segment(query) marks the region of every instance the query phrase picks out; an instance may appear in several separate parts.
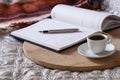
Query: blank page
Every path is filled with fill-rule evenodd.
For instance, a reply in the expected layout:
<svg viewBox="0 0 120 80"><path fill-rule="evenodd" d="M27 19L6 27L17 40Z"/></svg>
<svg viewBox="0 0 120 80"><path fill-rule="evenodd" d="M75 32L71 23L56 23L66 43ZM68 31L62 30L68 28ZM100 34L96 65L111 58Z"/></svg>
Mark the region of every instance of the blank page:
<svg viewBox="0 0 120 80"><path fill-rule="evenodd" d="M78 43L84 38L89 35L95 32L94 30L85 28L83 27L78 26L62 22L50 19L47 19L43 20L37 23L25 28L15 31L14 31L10 34L20 38L36 43L47 47L50 48L51 48L58 51L66 48ZM43 30L56 29L66 29L68 28L79 28L80 31L79 32L69 33L60 33L48 34L47 32L47 34L39 32L39 31Z"/></svg>

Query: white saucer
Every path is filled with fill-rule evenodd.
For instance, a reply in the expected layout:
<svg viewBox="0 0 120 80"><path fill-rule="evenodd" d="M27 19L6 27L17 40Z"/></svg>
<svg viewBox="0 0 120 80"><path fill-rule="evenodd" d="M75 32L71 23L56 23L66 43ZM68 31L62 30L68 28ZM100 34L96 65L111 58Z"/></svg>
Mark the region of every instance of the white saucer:
<svg viewBox="0 0 120 80"><path fill-rule="evenodd" d="M96 54L94 53L90 50L89 49L87 43L84 43L82 44L78 47L78 50L79 54L80 54L87 57L94 58L101 58L109 56L113 54L113 52L114 54L116 50L114 45L110 43L109 45L108 43L105 49L106 50L101 53Z"/></svg>

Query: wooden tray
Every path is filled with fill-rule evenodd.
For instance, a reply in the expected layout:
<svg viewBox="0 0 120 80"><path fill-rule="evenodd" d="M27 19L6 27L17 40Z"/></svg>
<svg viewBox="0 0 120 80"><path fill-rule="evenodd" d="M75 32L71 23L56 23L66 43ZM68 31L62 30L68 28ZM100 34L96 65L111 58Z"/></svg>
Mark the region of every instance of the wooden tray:
<svg viewBox="0 0 120 80"><path fill-rule="evenodd" d="M99 70L108 68L112 68L118 66L120 66L120 28L110 31L110 33L113 37L113 43L116 47L117 51L112 55L108 57L99 59L94 59L85 57L79 54L78 54L77 50L78 46L73 47L64 51L60 53L57 53L44 48L38 46L27 42L24 42L23 47L24 53L28 58L37 63L44 66L49 68L65 70L76 71L83 71L96 70L100 69Z"/></svg>

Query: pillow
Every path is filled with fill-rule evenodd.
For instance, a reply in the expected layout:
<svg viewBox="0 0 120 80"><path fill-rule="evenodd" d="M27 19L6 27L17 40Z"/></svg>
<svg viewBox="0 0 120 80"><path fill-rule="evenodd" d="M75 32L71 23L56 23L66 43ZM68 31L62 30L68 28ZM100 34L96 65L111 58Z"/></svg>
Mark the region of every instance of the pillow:
<svg viewBox="0 0 120 80"><path fill-rule="evenodd" d="M100 5L96 5L99 4L99 0L0 0L0 22L3 22L4 21L17 19L29 17L38 16L45 14L50 13L50 11L54 5L55 6L57 4L62 4L60 3L65 4L72 5L85 8L92 9L100 9Z"/></svg>

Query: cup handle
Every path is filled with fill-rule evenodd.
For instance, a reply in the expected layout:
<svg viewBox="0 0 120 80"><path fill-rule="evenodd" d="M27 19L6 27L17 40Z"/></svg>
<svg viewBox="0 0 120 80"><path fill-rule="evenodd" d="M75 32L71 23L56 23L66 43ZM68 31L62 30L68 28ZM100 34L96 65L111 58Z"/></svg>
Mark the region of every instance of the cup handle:
<svg viewBox="0 0 120 80"><path fill-rule="evenodd" d="M108 36L107 40L107 44L111 43L112 39L112 36L110 34L103 32L102 33Z"/></svg>
<svg viewBox="0 0 120 80"><path fill-rule="evenodd" d="M100 33L104 34L108 36L107 40L107 44L111 43L112 39L112 36L109 34L105 32L97 32L95 33Z"/></svg>

